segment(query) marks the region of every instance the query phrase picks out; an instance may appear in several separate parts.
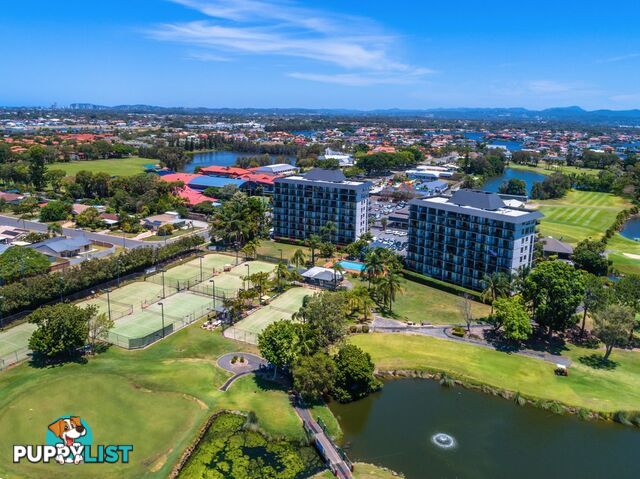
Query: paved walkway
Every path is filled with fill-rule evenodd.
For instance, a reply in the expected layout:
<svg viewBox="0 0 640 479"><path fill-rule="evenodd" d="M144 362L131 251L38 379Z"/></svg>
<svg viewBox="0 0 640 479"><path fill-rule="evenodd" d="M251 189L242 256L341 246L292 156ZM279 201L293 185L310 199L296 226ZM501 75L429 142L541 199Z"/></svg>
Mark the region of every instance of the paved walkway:
<svg viewBox="0 0 640 479"><path fill-rule="evenodd" d="M461 338L450 334L449 330L456 325L449 325L409 326L403 322L375 315L372 327L374 331L391 333L412 334L419 334L457 342L462 342L494 350L498 350L495 346L487 342L475 340L467 338ZM571 365L571 360L566 357L549 353L527 349L512 351L508 353L516 354L546 361L555 364L561 364L567 367ZM484 331L491 328L486 325L471 325L471 331L481 336Z"/></svg>
<svg viewBox="0 0 640 479"><path fill-rule="evenodd" d="M266 360L252 353L238 352L233 352L221 356L217 361L217 365L223 369L234 374L219 388L222 391L226 391L234 381L243 376L260 370L260 369L268 364ZM231 363L234 356L238 358L242 357L246 360L243 362L238 361Z"/></svg>
<svg viewBox="0 0 640 479"><path fill-rule="evenodd" d="M331 469L336 471L336 476L340 479L353 479L351 471L337 450L333 442L319 425L312 417L308 408L301 407L296 401L293 407L297 414L310 431L311 431L316 442L316 446L325 460L329 463Z"/></svg>

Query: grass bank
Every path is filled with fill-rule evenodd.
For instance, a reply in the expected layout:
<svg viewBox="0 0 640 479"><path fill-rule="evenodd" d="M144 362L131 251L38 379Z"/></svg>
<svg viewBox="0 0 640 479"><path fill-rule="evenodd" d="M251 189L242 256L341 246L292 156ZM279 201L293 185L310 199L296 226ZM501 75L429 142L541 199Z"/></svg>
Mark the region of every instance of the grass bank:
<svg viewBox="0 0 640 479"><path fill-rule="evenodd" d="M509 163L508 167L516 170L536 172L541 174L550 175L556 172L560 172L566 174L583 174L596 175L603 170L588 168L583 168L572 166L559 166L548 164L545 161L541 160L538 166L524 165Z"/></svg>
<svg viewBox="0 0 640 479"><path fill-rule="evenodd" d="M456 324L465 322L461 307L461 297L414 281L403 278L400 280L403 291L398 295L396 300L393 304L392 318L419 323L424 322L434 324ZM475 320L488 316L490 310L490 306L472 300L472 311ZM367 285L367 281L352 276L348 279L354 286Z"/></svg>
<svg viewBox="0 0 640 479"><path fill-rule="evenodd" d="M396 479L403 476L385 468L370 464L364 463L354 463L354 468L353 475L354 479ZM336 477L329 471L327 470L312 477L312 479L332 479Z"/></svg>
<svg viewBox="0 0 640 479"><path fill-rule="evenodd" d="M90 476L98 478L145 477L167 477L174 464L202 426L213 413L225 409L256 413L260 426L269 434L298 440L304 437L301 424L290 405L286 391L250 376L242 377L226 392L219 392L218 387L231 375L216 366L215 361L222 354L235 351L256 351L252 347L223 338L220 334L203 331L197 323L142 351L126 351L114 347L85 364L71 364L39 369L23 364L0 374L0 450L9 451L12 444L34 444L42 441L48 425L59 416L69 414L81 416L92 428L96 444L133 444L134 448L130 463L101 467L60 468L57 464L47 465L12 464L7 461L0 462L0 477L20 477L77 478ZM339 436L339 426L327 408L321 407L317 410L335 434Z"/></svg>
<svg viewBox="0 0 640 479"><path fill-rule="evenodd" d="M608 413L620 410L640 410L640 353L615 350L611 357L614 362L611 369L592 367L592 355L601 356L601 352L569 345L563 353L573 361L568 377L555 376L553 364L541 360L496 351L482 347L424 336L374 333L354 335L348 340L371 354L377 368L381 371L397 371L444 372L453 377L475 384L483 384L491 387L520 393L528 398L560 402L573 407Z"/></svg>

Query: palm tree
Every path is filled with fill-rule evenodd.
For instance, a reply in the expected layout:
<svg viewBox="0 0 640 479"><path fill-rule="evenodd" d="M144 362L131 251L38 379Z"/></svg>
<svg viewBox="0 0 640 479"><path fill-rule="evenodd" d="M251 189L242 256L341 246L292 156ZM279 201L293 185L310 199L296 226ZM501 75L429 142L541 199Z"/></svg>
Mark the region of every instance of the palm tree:
<svg viewBox="0 0 640 479"><path fill-rule="evenodd" d="M289 272L286 265L282 263L278 263L275 269L276 282L276 286L280 292L284 289Z"/></svg>
<svg viewBox="0 0 640 479"><path fill-rule="evenodd" d="M250 281L259 292L261 298L265 294L267 286L269 279L269 273L265 272L258 272L249 276Z"/></svg>
<svg viewBox="0 0 640 479"><path fill-rule="evenodd" d="M315 265L315 255L316 249L318 249L322 243L322 239L317 235L311 235L307 240L307 245L311 250L311 261L312 265Z"/></svg>
<svg viewBox="0 0 640 479"><path fill-rule="evenodd" d="M326 242L330 242L331 240L331 236L336 233L337 230L335 224L328 220L324 226L320 228L320 235L322 240Z"/></svg>
<svg viewBox="0 0 640 479"><path fill-rule="evenodd" d="M511 286L511 281L509 275L501 272L497 272L490 275L485 274L483 280L485 287L481 296L483 301L491 300L491 315L494 312L493 303L497 298L507 296L510 294Z"/></svg>
<svg viewBox="0 0 640 479"><path fill-rule="evenodd" d="M244 255L248 258L254 258L257 254L257 249L259 248L260 244L258 240L254 239L249 241L243 246L241 250Z"/></svg>
<svg viewBox="0 0 640 479"><path fill-rule="evenodd" d="M306 260L306 256L303 250L299 248L294 253L293 258L292 256L292 261L296 268L296 270L300 268L300 265L304 265L304 264Z"/></svg>
<svg viewBox="0 0 640 479"><path fill-rule="evenodd" d="M339 273L341 277L343 277L344 269L340 264L336 262L332 267L333 271L333 275L334 287L335 290L337 287L337 277Z"/></svg>
<svg viewBox="0 0 640 479"><path fill-rule="evenodd" d="M371 288L371 282L374 277L378 277L384 272L385 268L384 263L382 259L379 254L374 251L368 254L365 259L365 263L363 271L366 275L368 279L368 287Z"/></svg>
<svg viewBox="0 0 640 479"><path fill-rule="evenodd" d="M351 292L357 303L359 309L363 314L365 323L368 320L368 316L374 303L372 299L369 290L363 286L359 286L354 288Z"/></svg>
<svg viewBox="0 0 640 479"><path fill-rule="evenodd" d="M389 273L378 280L377 286L383 300L383 304L388 307L388 311L392 312L392 303L395 301L397 294L403 290L401 284L400 275L393 273Z"/></svg>

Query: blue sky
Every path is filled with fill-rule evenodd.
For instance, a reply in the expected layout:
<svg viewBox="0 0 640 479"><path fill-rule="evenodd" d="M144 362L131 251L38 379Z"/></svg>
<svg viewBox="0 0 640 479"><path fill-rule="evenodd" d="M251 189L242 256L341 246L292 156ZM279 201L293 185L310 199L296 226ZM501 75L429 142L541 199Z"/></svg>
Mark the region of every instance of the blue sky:
<svg viewBox="0 0 640 479"><path fill-rule="evenodd" d="M172 106L356 108L506 107L521 106L532 108L578 105L588 109L605 108L617 109L640 108L640 2L634 0L599 2L589 0L487 1L329 0L321 1L267 0L4 0L0 17L0 105L41 105L87 102L110 105L139 103Z"/></svg>

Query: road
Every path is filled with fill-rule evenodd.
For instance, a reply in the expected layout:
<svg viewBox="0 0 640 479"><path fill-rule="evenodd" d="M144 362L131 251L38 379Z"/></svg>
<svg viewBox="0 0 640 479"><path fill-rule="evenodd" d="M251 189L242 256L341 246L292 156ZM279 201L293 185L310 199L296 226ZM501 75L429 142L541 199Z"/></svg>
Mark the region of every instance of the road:
<svg viewBox="0 0 640 479"><path fill-rule="evenodd" d="M85 238L89 240L101 241L129 249L152 246L157 247L173 242L182 237L180 236L163 241L146 241L130 239L120 236L104 233L92 232L74 228L63 228L62 231L65 236L76 238L77 237ZM47 232L48 225L36 221L24 220L4 215L0 215L0 225L17 227L39 232ZM207 229L193 234L198 234L202 236L207 240L209 239L209 234Z"/></svg>

